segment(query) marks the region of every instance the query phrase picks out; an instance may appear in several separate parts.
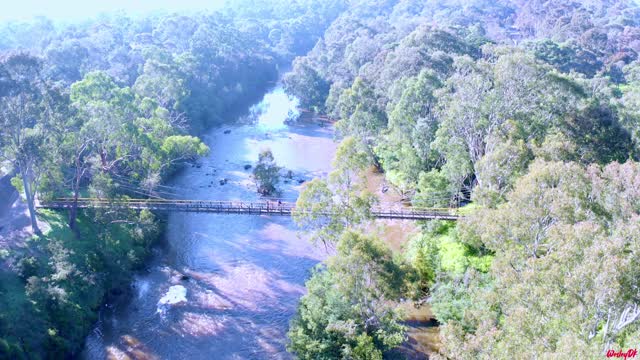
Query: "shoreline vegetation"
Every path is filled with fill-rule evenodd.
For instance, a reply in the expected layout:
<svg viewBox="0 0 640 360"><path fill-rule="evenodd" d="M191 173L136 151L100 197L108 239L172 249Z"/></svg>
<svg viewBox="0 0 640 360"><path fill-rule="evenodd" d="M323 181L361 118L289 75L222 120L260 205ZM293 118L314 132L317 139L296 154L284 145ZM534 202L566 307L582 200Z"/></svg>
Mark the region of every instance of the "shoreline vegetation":
<svg viewBox="0 0 640 360"><path fill-rule="evenodd" d="M39 19L26 26L0 25L2 57L0 63L0 73L4 74L0 97L4 108L0 121L7 128L1 133L2 161L14 162L19 173L12 181L32 208L37 198L97 196L112 197L165 196L162 184L175 170L207 153L208 149L195 135L235 117L235 113L265 91L278 77L280 67L289 63L295 55L306 53L340 9L340 3L307 1L295 10L283 8L282 3L263 2L247 7L241 1L213 13L190 16L175 14L130 18L124 15L110 15L81 24L58 26L46 19ZM0 358L20 359L65 358L78 356L87 333L95 322L97 311L107 299L121 297L134 271L144 266L150 247L162 234L162 223L149 211L101 211L72 209L68 213L45 210L33 211L33 235L20 246L2 250L4 267L0 271ZM251 10L265 15L256 18Z"/></svg>
<svg viewBox="0 0 640 360"><path fill-rule="evenodd" d="M338 137L344 139L337 153L335 171L326 179L309 181L296 206L307 211L296 218L299 225L315 234L315 240L340 251L313 274L290 328L291 350L301 359L334 358L378 359L395 357L393 348L403 342L398 304L403 298L428 303L440 328L440 347L429 358L480 359L505 359L517 354L530 358L603 357L608 349L633 349L640 339L640 299L638 289L638 189L640 149L640 60L640 7L633 1L566 2L562 1L475 0L471 1L355 1L334 21L310 53L294 60L292 71L284 77L284 89L299 98L301 106L337 120ZM380 191L395 191L405 202L424 207L459 207L466 217L455 223L437 221L423 223L395 260L387 259L387 251L370 229L369 207L376 201L361 177L370 166L385 174L386 183ZM349 209L326 221L320 210L333 207Z"/></svg>
<svg viewBox="0 0 640 360"><path fill-rule="evenodd" d="M73 26L58 27L46 19L0 26L0 163L13 163L19 174L12 183L23 193L32 211L34 198L87 195L104 197L163 196L162 182L176 169L209 151L195 135L223 121L228 110L242 105L292 64L282 81L285 92L298 98L305 118L336 119L336 137L341 140L330 175L306 182L295 206L294 222L318 244L335 250L335 254L313 270L288 331L288 350L299 359L369 359L425 357L414 332L408 339L407 306L428 304L438 327L437 344L430 343L429 359L507 359L517 354L533 358L601 358L608 350L633 348L640 340L640 150L640 6L632 0L585 1L457 0L257 1L237 0L221 11L204 15L156 15L135 19L116 14ZM0 358L60 358L76 356L95 312L111 289L127 282L131 271L141 265L152 241L162 231L153 213L124 211L40 212L41 227L31 210L34 236L22 248L0 253L6 265L0 272ZM421 222L413 228L374 224L369 212L380 200L419 207L456 208L466 216L458 222L437 221ZM274 192L278 159L264 152L256 175L262 193ZM371 169L384 178L372 182Z"/></svg>

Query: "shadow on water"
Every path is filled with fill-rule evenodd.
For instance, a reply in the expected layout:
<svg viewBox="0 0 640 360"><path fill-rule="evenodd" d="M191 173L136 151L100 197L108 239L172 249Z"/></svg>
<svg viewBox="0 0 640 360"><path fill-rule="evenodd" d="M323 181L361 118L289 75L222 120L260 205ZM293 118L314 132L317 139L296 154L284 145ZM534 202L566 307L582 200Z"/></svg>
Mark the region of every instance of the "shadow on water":
<svg viewBox="0 0 640 360"><path fill-rule="evenodd" d="M210 358L210 354L218 354L217 358L243 358L290 358L284 351L286 329L289 320L294 313L297 300L303 293L303 285L309 269L319 262L316 258L297 255L287 255L287 243L273 240L270 249L245 247L239 256L244 261L232 264L232 268L214 273L187 268L179 273L189 275L189 280L180 282L189 289L189 301L184 305L170 309L164 320L155 314L155 304L151 303L138 311L148 313L150 322L128 328L125 334L134 336L149 349L163 358L181 354L180 358ZM252 269L257 270L247 283L229 283L225 280L232 279L236 268L242 268L246 264L251 264ZM126 350L129 345L121 339L115 346ZM211 267L224 268L230 264L223 260ZM246 277L253 273L242 273Z"/></svg>
<svg viewBox="0 0 640 360"><path fill-rule="evenodd" d="M103 309L94 332L86 341L84 359L118 358L128 354L132 358L193 359L288 359L292 356L285 351L288 324L304 291L304 283L313 267L328 255L323 248L316 248L298 235L291 219L286 217L182 213L170 213L166 220L165 244L150 264L148 272L135 276L130 299ZM256 192L246 165L254 165L259 151L265 147L271 148L278 165L295 173L290 183L282 183L281 197L295 199L303 181L328 172L335 149L331 129L315 126L282 126L290 107L294 105L279 88L274 88L258 107L256 125L228 125L211 129L203 138L211 149L211 154L194 166L182 170L167 186L179 198L254 201L262 199ZM170 287L185 287L188 300L159 313L158 302Z"/></svg>

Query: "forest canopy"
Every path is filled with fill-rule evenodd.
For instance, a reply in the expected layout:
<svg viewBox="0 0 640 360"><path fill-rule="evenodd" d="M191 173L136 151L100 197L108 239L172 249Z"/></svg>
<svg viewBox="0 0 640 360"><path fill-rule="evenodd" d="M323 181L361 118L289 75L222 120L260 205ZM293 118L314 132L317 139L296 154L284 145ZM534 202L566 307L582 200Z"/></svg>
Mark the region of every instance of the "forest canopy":
<svg viewBox="0 0 640 360"><path fill-rule="evenodd" d="M0 169L15 176L11 181L28 204L33 236L27 248L9 256L8 267L0 269L0 358L62 358L76 356L101 303L139 267L162 230L156 215L147 210L79 211L76 201L83 196L116 199L165 196L162 184L172 173L211 151L198 136L206 128L224 123L236 111L257 98L281 77L286 91L299 99L301 107L336 122L336 138L340 141L332 171L324 178L308 181L297 201L293 219L316 242L336 251L330 259L313 271L290 327L288 349L301 359L380 359L393 356L407 338L399 303L428 303L439 325L441 345L434 358L503 359L518 355L535 358L593 357L609 349L634 348L640 340L640 275L638 271L640 223L640 6L631 0L568 1L564 0L328 0L236 0L213 12L151 14L133 17L119 12L65 25L46 18L0 23ZM371 171L379 171L404 206L443 208L461 216L457 222L436 221L420 223L418 232L396 253L372 232L371 209L379 202L366 183ZM279 166L271 151L261 153L254 173L260 193L277 193ZM69 197L74 204L68 212L36 211L37 200Z"/></svg>
<svg viewBox="0 0 640 360"><path fill-rule="evenodd" d="M29 21L8 21L0 24L0 175L15 174L11 182L24 195L28 207L34 237L25 249L1 250L8 266L0 269L0 358L66 358L77 356L102 302L130 280L131 272L143 265L152 243L160 237L161 223L149 210L78 210L78 197L117 199L168 196L162 182L181 167L209 153L209 148L197 137L204 129L224 123L237 111L253 101L276 82L280 72L297 55L306 54L345 5L340 1L313 1L288 2L236 1L214 12L149 14L139 17L117 12L67 24L42 17ZM37 202L66 196L74 201L69 211L36 210Z"/></svg>
<svg viewBox="0 0 640 360"><path fill-rule="evenodd" d="M634 348L640 338L637 277L636 229L640 203L633 193L638 176L640 114L639 99L640 6L631 1L439 1L354 1L331 25L309 54L294 59L293 68L284 80L287 91L299 97L303 106L336 119L339 136L383 173L396 192L417 207L464 207L464 218L454 224L427 222L405 248L405 256L413 267L418 297L429 302L441 327L441 356L448 358L509 358L518 354L528 357L593 357L607 349ZM298 219L305 226L316 229L319 222L313 215L316 204L356 199L359 190L329 196L330 183L311 182L298 201L308 214ZM346 215L322 224L315 234L338 245L341 234L363 226ZM310 314L306 306L333 275L331 269L309 281L313 291L304 300L293 329L299 332ZM309 353L300 347L301 333L294 333L294 348L300 353ZM371 350L369 359L381 354ZM388 350L378 343L377 351Z"/></svg>

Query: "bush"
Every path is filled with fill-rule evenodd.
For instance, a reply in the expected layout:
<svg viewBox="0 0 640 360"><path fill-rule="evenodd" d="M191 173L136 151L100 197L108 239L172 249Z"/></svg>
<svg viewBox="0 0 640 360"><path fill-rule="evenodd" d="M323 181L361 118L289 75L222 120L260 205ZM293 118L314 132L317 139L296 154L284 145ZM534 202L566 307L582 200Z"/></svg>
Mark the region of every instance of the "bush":
<svg viewBox="0 0 640 360"><path fill-rule="evenodd" d="M258 192L263 195L269 195L276 192L276 187L279 181L279 175L280 167L277 166L271 150L267 149L260 152L258 164L255 166L253 174L256 182Z"/></svg>
<svg viewBox="0 0 640 360"><path fill-rule="evenodd" d="M24 257L18 261L17 266L17 272L21 279L25 281L32 276L37 276L40 272L41 267L38 260L35 257L31 256L29 257Z"/></svg>

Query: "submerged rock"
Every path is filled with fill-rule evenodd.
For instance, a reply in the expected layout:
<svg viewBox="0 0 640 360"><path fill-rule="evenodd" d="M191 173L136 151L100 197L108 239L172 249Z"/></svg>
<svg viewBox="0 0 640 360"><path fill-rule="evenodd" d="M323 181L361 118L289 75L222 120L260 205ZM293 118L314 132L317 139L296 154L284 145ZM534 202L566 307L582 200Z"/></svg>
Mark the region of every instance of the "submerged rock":
<svg viewBox="0 0 640 360"><path fill-rule="evenodd" d="M183 304L187 302L186 296L187 294L187 290L184 286L180 285L175 285L170 287L164 296L158 301L157 306L157 312L163 314L171 307L177 305Z"/></svg>
<svg viewBox="0 0 640 360"><path fill-rule="evenodd" d="M226 134L230 134L231 132L231 130L226 130L222 133Z"/></svg>
<svg viewBox="0 0 640 360"><path fill-rule="evenodd" d="M251 169L252 167L253 166L249 164L245 164L247 165L244 165L244 169L247 170Z"/></svg>
<svg viewBox="0 0 640 360"><path fill-rule="evenodd" d="M111 295L115 296L119 296L123 294L123 290L120 288L117 287L110 290Z"/></svg>

